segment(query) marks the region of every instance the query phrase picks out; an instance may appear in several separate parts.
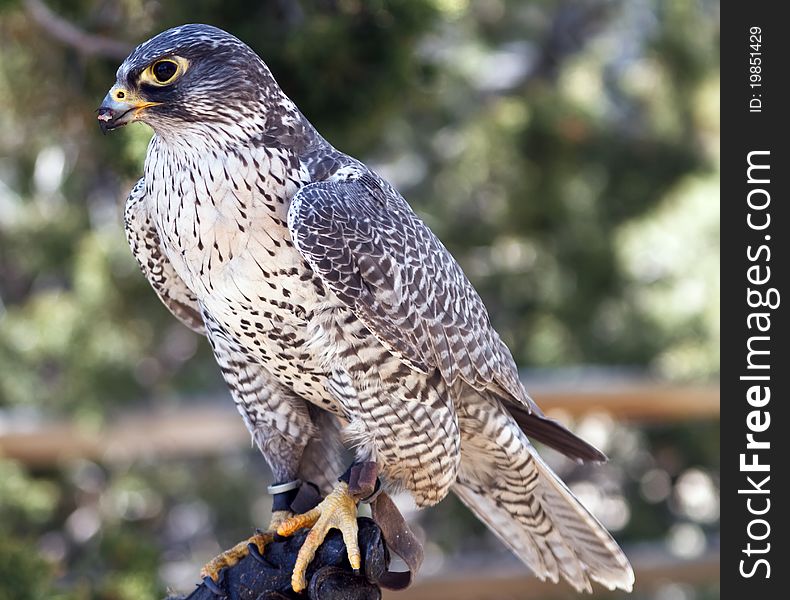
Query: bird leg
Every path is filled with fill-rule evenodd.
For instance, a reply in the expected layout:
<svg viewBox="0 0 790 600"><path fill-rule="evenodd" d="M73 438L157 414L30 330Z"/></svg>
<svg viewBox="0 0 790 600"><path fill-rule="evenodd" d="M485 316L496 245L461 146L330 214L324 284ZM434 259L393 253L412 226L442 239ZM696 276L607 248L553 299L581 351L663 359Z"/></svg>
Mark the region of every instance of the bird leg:
<svg viewBox="0 0 790 600"><path fill-rule="evenodd" d="M276 510L272 512L270 523L266 531L276 532L280 525L289 519L293 516L293 512L286 510Z"/></svg>
<svg viewBox="0 0 790 600"><path fill-rule="evenodd" d="M342 476L332 492L313 509L288 519L278 527L277 534L288 537L301 528L312 527L298 554L292 576L292 589L298 593L306 588L306 571L318 548L323 542L329 531L334 528L340 530L346 547L349 562L353 570L358 573L361 566L361 556L358 542L357 505L359 501L367 502L376 497L381 488L378 478L378 465L374 462L361 462L352 464Z"/></svg>
<svg viewBox="0 0 790 600"><path fill-rule="evenodd" d="M349 490L349 484L341 480L330 494L313 509L305 513L293 517L280 524L276 533L283 536L290 536L298 530L307 527L312 527L297 556L291 581L293 590L298 593L306 588L306 571L317 550L331 529L335 528L341 531L347 551L349 563L357 574L361 566L361 555L358 542L357 509L357 500Z"/></svg>

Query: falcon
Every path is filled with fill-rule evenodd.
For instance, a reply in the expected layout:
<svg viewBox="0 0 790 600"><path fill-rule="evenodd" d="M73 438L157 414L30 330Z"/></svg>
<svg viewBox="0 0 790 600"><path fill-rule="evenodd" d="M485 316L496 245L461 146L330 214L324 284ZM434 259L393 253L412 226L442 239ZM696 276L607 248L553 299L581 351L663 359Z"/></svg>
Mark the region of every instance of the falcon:
<svg viewBox="0 0 790 600"><path fill-rule="evenodd" d="M557 581L562 577L578 590L592 591L591 581L630 591L634 580L632 568L617 543L544 462L529 439L540 441L579 461L604 461L604 455L540 411L523 387L512 355L492 326L484 304L454 258L390 183L325 140L279 87L265 63L241 40L210 25L190 24L169 29L137 47L123 63L97 114L104 132L140 120L154 129L143 172L125 204L125 229L134 257L161 300L182 323L207 337L242 418L273 472L273 513L269 528L217 557L202 572L216 581L222 568L237 562L248 550L262 552L275 531L283 536L310 526L291 578L294 591L305 590L307 566L330 528L341 529L352 569L361 567L356 520L359 495L351 492L349 472L373 465L378 489L409 492L419 507L435 505L452 490L539 578ZM327 497L305 514L293 514L291 502L307 481L319 487ZM343 447L352 449L355 459L348 469L343 463Z"/></svg>

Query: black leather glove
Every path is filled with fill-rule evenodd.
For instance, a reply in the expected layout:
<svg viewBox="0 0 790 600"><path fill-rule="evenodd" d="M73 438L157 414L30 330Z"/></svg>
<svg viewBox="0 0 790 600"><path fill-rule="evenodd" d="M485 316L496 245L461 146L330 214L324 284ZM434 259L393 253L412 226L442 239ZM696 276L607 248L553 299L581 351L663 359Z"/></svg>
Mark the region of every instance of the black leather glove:
<svg viewBox="0 0 790 600"><path fill-rule="evenodd" d="M380 600L381 592L378 582L389 566L389 557L379 528L370 518L358 518L359 530L359 543L362 556L362 567L360 575L354 574L347 560L346 549L339 531L333 530L322 544L307 571L308 588L304 594L296 594L291 588L291 577L296 557L309 530L303 530L288 538L278 538L267 546L262 556L253 551L234 566L224 569L217 584L210 581L202 583L189 596L180 598L172 597L168 600L269 600L304 600L305 596L310 600Z"/></svg>

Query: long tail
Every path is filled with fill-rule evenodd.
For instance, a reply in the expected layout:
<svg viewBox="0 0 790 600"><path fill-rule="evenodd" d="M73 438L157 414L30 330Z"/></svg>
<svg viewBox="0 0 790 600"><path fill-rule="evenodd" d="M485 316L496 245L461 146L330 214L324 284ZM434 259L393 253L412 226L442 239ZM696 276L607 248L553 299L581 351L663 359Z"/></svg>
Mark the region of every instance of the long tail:
<svg viewBox="0 0 790 600"><path fill-rule="evenodd" d="M454 493L541 579L557 582L560 575L579 591L592 591L591 579L611 589L619 588L631 592L635 576L628 559L608 532L581 504L536 452L510 415L488 407L467 408L466 414L459 414L462 431L462 464L458 482L453 487Z"/></svg>
<svg viewBox="0 0 790 600"><path fill-rule="evenodd" d="M607 458L601 451L577 436L560 423L537 412L530 412L521 406L511 402L507 407L508 411L529 439L541 442L557 450L570 458L592 462L606 462Z"/></svg>

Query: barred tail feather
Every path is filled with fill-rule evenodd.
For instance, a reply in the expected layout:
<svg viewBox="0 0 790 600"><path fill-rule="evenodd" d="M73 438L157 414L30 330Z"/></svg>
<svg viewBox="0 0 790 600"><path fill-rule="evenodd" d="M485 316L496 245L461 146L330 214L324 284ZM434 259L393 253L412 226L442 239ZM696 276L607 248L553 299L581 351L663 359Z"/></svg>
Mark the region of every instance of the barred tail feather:
<svg viewBox="0 0 790 600"><path fill-rule="evenodd" d="M578 591L592 592L591 579L612 590L618 588L630 592L633 586L634 574L628 560L611 535L577 499L541 458L509 415L504 423L502 413L494 414L485 409L462 415L462 465L458 480L452 491L542 580L558 581L561 576ZM474 434L465 425L472 426L471 417L478 423ZM485 431L488 427L498 432L493 435Z"/></svg>
<svg viewBox="0 0 790 600"><path fill-rule="evenodd" d="M560 423L536 412L530 412L521 406L514 404L510 404L506 407L520 427L530 440L541 442L557 450L570 458L591 462L607 462L607 457L601 451L577 436Z"/></svg>

